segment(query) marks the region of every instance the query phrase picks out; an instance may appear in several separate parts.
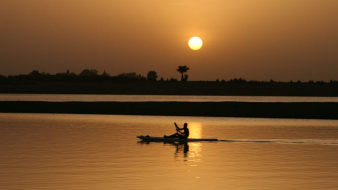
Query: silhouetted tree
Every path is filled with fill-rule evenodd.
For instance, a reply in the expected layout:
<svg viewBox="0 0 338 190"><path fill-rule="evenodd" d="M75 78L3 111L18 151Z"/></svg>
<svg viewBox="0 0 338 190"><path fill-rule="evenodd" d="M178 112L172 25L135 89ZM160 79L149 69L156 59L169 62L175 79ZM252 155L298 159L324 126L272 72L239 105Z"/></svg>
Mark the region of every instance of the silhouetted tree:
<svg viewBox="0 0 338 190"><path fill-rule="evenodd" d="M146 79L146 77L145 77L140 74L136 74L135 72L130 72L132 73L124 73L117 75L117 77L119 80L134 81L145 81Z"/></svg>
<svg viewBox="0 0 338 190"><path fill-rule="evenodd" d="M181 81L184 81L184 73L188 71L190 69L186 66L179 66L177 70L177 71L181 73Z"/></svg>
<svg viewBox="0 0 338 190"><path fill-rule="evenodd" d="M147 75L147 81L156 81L158 77L157 74L157 72L155 71L149 71Z"/></svg>
<svg viewBox="0 0 338 190"><path fill-rule="evenodd" d="M131 72L129 73L124 73L117 75L117 77L124 78L140 78L143 77L139 74L138 76L136 72Z"/></svg>
<svg viewBox="0 0 338 190"><path fill-rule="evenodd" d="M247 82L246 81L245 79L239 78L238 82L243 83Z"/></svg>
<svg viewBox="0 0 338 190"><path fill-rule="evenodd" d="M109 74L105 72L105 69L102 75L102 76L107 77L109 76Z"/></svg>
<svg viewBox="0 0 338 190"><path fill-rule="evenodd" d="M72 72L68 75L71 77L76 77L77 75L73 72Z"/></svg>
<svg viewBox="0 0 338 190"><path fill-rule="evenodd" d="M170 82L177 82L177 79L173 78L172 79L171 77Z"/></svg>
<svg viewBox="0 0 338 190"><path fill-rule="evenodd" d="M36 70L34 70L28 74L31 76L40 76L40 72Z"/></svg>
<svg viewBox="0 0 338 190"><path fill-rule="evenodd" d="M90 69L92 70L86 69L85 69L78 75L81 76L97 76L98 71L95 69Z"/></svg>
<svg viewBox="0 0 338 190"><path fill-rule="evenodd" d="M188 75L184 75L184 77L183 81L187 81L188 79Z"/></svg>

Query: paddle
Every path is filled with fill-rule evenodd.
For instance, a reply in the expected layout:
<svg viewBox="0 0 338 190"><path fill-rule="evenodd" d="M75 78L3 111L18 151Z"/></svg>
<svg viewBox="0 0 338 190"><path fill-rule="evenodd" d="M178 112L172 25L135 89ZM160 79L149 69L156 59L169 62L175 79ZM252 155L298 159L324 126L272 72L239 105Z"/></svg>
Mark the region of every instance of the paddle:
<svg viewBox="0 0 338 190"><path fill-rule="evenodd" d="M176 121L174 124L176 128L176 132L178 135L179 131L179 128L176 123Z"/></svg>

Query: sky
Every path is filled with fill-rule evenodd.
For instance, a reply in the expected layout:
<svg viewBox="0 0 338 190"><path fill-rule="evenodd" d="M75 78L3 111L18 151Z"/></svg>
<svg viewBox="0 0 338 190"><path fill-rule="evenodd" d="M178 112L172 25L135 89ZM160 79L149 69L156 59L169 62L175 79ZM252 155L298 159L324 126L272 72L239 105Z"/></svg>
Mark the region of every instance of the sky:
<svg viewBox="0 0 338 190"><path fill-rule="evenodd" d="M189 81L241 78L248 80L272 80L279 81L338 80L338 0L173 0L0 0L0 75L8 75L27 74L33 70L52 74L69 71L78 74L84 69L96 69L101 73L105 71L113 76L122 73L135 72L145 76L150 71L156 71L160 78L181 78L176 69L183 64L189 67ZM199 36L203 41L203 47L199 50L191 50L187 43L192 36Z"/></svg>

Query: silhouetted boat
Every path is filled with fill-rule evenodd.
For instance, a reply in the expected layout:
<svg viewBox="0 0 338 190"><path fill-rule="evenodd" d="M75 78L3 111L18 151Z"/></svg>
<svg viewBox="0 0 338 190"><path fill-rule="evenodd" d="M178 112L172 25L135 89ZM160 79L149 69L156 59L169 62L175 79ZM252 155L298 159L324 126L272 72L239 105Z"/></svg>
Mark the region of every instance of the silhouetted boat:
<svg viewBox="0 0 338 190"><path fill-rule="evenodd" d="M158 137L142 136L137 136L137 138L144 140L142 141L153 142L192 142L209 141L218 141L218 139L210 139L194 138L183 139L175 138L170 138Z"/></svg>

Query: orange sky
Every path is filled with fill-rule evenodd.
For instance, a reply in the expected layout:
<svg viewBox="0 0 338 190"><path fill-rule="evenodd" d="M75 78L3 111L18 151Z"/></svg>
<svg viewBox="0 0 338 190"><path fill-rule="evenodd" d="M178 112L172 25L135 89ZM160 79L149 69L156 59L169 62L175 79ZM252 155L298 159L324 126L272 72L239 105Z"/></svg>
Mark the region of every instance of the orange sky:
<svg viewBox="0 0 338 190"><path fill-rule="evenodd" d="M160 78L181 78L176 69L180 65L190 66L189 80L209 80L238 78L242 77L248 80L268 80L273 79L278 81L301 80L338 80L338 0L257 0L253 1L243 0L173 0L167 1L153 0L0 0L0 75L23 74L35 70L43 71L53 74L69 70L78 74L84 69L97 69L101 74L103 70L112 75L128 72L135 72L145 75L151 70L156 70ZM204 42L202 49L195 51L188 49L188 39L198 35Z"/></svg>

